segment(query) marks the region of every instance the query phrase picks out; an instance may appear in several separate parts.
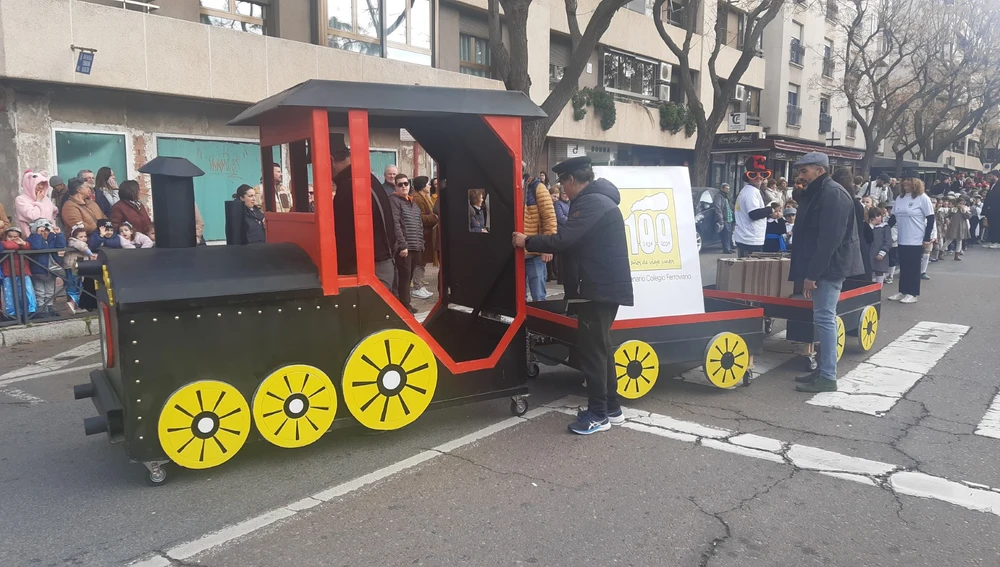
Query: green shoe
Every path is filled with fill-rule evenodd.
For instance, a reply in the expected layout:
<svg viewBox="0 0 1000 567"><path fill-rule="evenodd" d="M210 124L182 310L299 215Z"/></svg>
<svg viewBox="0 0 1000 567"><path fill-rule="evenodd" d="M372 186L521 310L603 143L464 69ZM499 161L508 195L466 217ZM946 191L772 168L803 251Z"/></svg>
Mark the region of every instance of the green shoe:
<svg viewBox="0 0 1000 567"><path fill-rule="evenodd" d="M816 393L825 392L833 392L838 390L837 381L823 378L818 378L815 380L802 384L796 386L796 390L800 392Z"/></svg>
<svg viewBox="0 0 1000 567"><path fill-rule="evenodd" d="M809 383L814 381L820 378L819 371L815 370L806 375L794 377L794 381L800 383Z"/></svg>

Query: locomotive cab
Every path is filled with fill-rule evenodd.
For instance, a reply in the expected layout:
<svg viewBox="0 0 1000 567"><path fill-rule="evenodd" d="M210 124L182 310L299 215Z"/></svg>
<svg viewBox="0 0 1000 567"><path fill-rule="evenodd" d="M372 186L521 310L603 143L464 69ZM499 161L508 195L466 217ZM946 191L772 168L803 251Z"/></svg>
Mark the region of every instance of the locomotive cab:
<svg viewBox="0 0 1000 567"><path fill-rule="evenodd" d="M195 469L214 467L228 461L246 442L262 439L284 448L310 445L338 424L354 422L375 430L394 430L414 422L427 408L508 396L515 414L526 411L525 295L522 251L510 247L510 233L522 229L521 120L545 116L523 93L311 80L262 101L235 118L232 124L259 126L267 244L101 251L98 260L80 272L98 280L105 367L91 373L91 383L77 388L77 397L91 397L100 414L86 422L87 434L106 432L113 442L123 442L129 458L146 464L151 482L162 482L167 461ZM406 129L437 163L444 188L439 197L440 286L437 303L423 321L418 321L375 275L372 198L369 156L369 128ZM348 202L355 230L346 237L335 229L344 195L335 201L330 145L340 138L350 143L352 195ZM293 211L276 213L277 196L270 161L274 146L287 145ZM490 231L475 233L469 231L469 190L482 191L490 203ZM338 246L354 250L356 266L338 266ZM158 224L186 211L183 205L153 219ZM311 211L308 190L311 184L314 199Z"/></svg>

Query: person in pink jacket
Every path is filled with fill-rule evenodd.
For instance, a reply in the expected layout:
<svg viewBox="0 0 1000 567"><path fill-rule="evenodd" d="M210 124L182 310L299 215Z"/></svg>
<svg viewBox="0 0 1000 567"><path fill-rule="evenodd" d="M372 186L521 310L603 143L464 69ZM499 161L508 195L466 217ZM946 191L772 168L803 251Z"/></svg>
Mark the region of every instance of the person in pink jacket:
<svg viewBox="0 0 1000 567"><path fill-rule="evenodd" d="M58 211L56 206L47 195L49 191L48 174L44 172L35 172L29 169L25 172L21 182L22 194L15 198L16 220L24 234L30 234L30 223L38 219L45 219L51 221L54 226L57 222L56 218Z"/></svg>

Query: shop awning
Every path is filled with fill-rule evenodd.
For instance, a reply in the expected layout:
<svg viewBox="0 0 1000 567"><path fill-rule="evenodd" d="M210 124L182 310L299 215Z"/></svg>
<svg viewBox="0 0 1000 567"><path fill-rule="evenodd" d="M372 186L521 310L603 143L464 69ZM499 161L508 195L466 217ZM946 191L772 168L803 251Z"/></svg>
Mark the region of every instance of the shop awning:
<svg viewBox="0 0 1000 567"><path fill-rule="evenodd" d="M829 147L819 146L782 140L774 139L773 143L776 150L800 153L819 152L825 153L831 157L852 160L860 160L864 157L862 153L845 150Z"/></svg>

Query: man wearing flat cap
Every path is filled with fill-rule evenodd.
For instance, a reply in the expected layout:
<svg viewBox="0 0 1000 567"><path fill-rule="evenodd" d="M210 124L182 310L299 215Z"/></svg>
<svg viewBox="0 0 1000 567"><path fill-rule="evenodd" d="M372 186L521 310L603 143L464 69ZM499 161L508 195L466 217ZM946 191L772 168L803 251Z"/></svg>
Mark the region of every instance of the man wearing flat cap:
<svg viewBox="0 0 1000 567"><path fill-rule="evenodd" d="M830 177L828 155L812 151L793 163L799 179L807 187L803 191L793 232L793 245L789 280L801 284L804 297L813 301L814 336L820 347L819 365L814 372L794 379L800 384L795 389L805 392L837 391L837 340L836 309L844 279L864 272L854 209L854 199L845 188Z"/></svg>
<svg viewBox="0 0 1000 567"><path fill-rule="evenodd" d="M633 306L633 291L623 217L619 208L620 193L612 183L604 179L594 179L590 158L585 156L563 161L552 168L571 201L567 220L556 234L528 236L514 232L513 245L531 252L567 254L575 269L564 277L566 296L578 309L577 350L581 368L587 379L588 407L578 413L577 420L569 425L570 432L585 435L610 429L612 423L619 424L625 422L618 398L610 330L620 305Z"/></svg>

